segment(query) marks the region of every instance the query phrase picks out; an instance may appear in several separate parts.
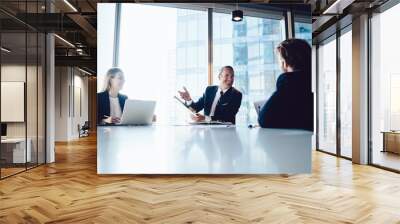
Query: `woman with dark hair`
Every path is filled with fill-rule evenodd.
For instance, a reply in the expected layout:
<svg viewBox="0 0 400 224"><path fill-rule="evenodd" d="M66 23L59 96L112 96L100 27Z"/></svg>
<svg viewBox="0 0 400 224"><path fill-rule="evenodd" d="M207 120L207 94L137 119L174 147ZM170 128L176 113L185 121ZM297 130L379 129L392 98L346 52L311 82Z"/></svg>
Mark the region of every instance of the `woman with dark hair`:
<svg viewBox="0 0 400 224"><path fill-rule="evenodd" d="M297 129L313 130L313 96L311 88L311 47L306 41L299 39L289 39L280 43L276 50L280 62L280 66L283 72L279 77L276 84L276 90L263 106L259 113L258 121L260 126L264 128L274 128Z"/></svg>

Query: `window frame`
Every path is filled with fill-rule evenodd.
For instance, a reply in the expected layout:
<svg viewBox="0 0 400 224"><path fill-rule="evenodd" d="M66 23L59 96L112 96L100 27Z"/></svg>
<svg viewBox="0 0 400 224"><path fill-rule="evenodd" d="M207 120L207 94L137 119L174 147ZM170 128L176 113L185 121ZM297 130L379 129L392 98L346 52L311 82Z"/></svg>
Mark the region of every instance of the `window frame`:
<svg viewBox="0 0 400 224"><path fill-rule="evenodd" d="M397 173L400 173L400 170L388 167L374 162L373 157L374 152L373 141L373 129L372 125L373 115L372 110L373 104L372 95L374 91L372 87L373 70L372 65L372 56L373 52L372 45L373 47L372 22L373 18L379 14L381 14L390 9L400 4L398 0L388 0L388 1L376 8L372 11L368 12L368 28L367 32L368 44L368 66L367 72L368 80L368 106L367 104L368 110L368 118L367 131L368 139L367 164L371 166Z"/></svg>
<svg viewBox="0 0 400 224"><path fill-rule="evenodd" d="M340 46L341 36L348 32L352 32L352 23L348 23L343 27L338 28L335 32L328 35L322 39L317 39L318 41L314 44L316 47L316 109L316 114L315 112L316 120L316 151L322 152L348 160L352 160L353 158L342 155L341 148L341 120L340 116L341 110L340 106L341 102L341 92L340 88L341 82L341 70L340 63L341 59L340 50ZM320 129L319 124L319 109L321 108L319 104L319 90L318 92L320 82L319 65L318 61L319 57L319 51L320 45L325 44L332 41L336 41L336 76L336 152L334 153L325 150L320 148L319 139L319 133Z"/></svg>

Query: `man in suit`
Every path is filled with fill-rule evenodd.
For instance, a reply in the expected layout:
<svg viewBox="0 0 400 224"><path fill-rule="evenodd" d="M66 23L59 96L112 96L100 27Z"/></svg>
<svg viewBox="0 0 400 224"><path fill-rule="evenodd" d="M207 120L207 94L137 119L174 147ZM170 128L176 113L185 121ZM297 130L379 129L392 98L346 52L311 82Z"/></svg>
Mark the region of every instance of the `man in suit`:
<svg viewBox="0 0 400 224"><path fill-rule="evenodd" d="M311 88L311 47L306 41L299 39L288 39L279 44L277 51L281 68L283 72L279 77L276 84L276 90L260 110L258 119L259 125L263 128L305 129L313 132L313 94Z"/></svg>
<svg viewBox="0 0 400 224"><path fill-rule="evenodd" d="M199 114L191 116L193 120L198 122L203 121L217 121L230 122L235 124L235 117L240 107L242 98L242 93L236 89L232 86L234 81L234 69L230 66L225 66L221 68L218 78L220 82L218 86L208 86L205 91L202 97L196 102L193 101L187 89L184 86L184 91L178 91L182 99L184 99L187 105L193 109L196 113L204 109L204 115Z"/></svg>

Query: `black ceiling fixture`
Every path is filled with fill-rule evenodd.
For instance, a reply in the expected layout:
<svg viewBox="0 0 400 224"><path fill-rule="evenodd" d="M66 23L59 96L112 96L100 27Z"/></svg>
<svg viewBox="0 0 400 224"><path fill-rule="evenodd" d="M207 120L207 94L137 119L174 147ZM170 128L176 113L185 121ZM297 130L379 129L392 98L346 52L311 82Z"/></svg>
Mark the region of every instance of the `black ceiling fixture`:
<svg viewBox="0 0 400 224"><path fill-rule="evenodd" d="M243 11L238 9L238 3L236 3L236 10L232 11L232 21L237 22L239 22L243 20Z"/></svg>

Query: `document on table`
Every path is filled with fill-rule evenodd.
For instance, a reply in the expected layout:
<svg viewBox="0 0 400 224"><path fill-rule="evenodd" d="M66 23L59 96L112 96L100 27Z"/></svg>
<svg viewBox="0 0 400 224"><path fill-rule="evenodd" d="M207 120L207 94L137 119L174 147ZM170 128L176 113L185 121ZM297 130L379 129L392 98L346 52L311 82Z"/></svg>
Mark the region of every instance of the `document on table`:
<svg viewBox="0 0 400 224"><path fill-rule="evenodd" d="M184 104L186 103L182 101L176 96L174 96L175 99L186 108L192 113L190 114L197 115L197 113L191 109L188 105Z"/></svg>
<svg viewBox="0 0 400 224"><path fill-rule="evenodd" d="M201 121L199 122L189 122L189 124L194 125L214 125L212 126L216 125L214 126L223 125L221 126L226 125L234 125L230 122L226 122L216 121Z"/></svg>

